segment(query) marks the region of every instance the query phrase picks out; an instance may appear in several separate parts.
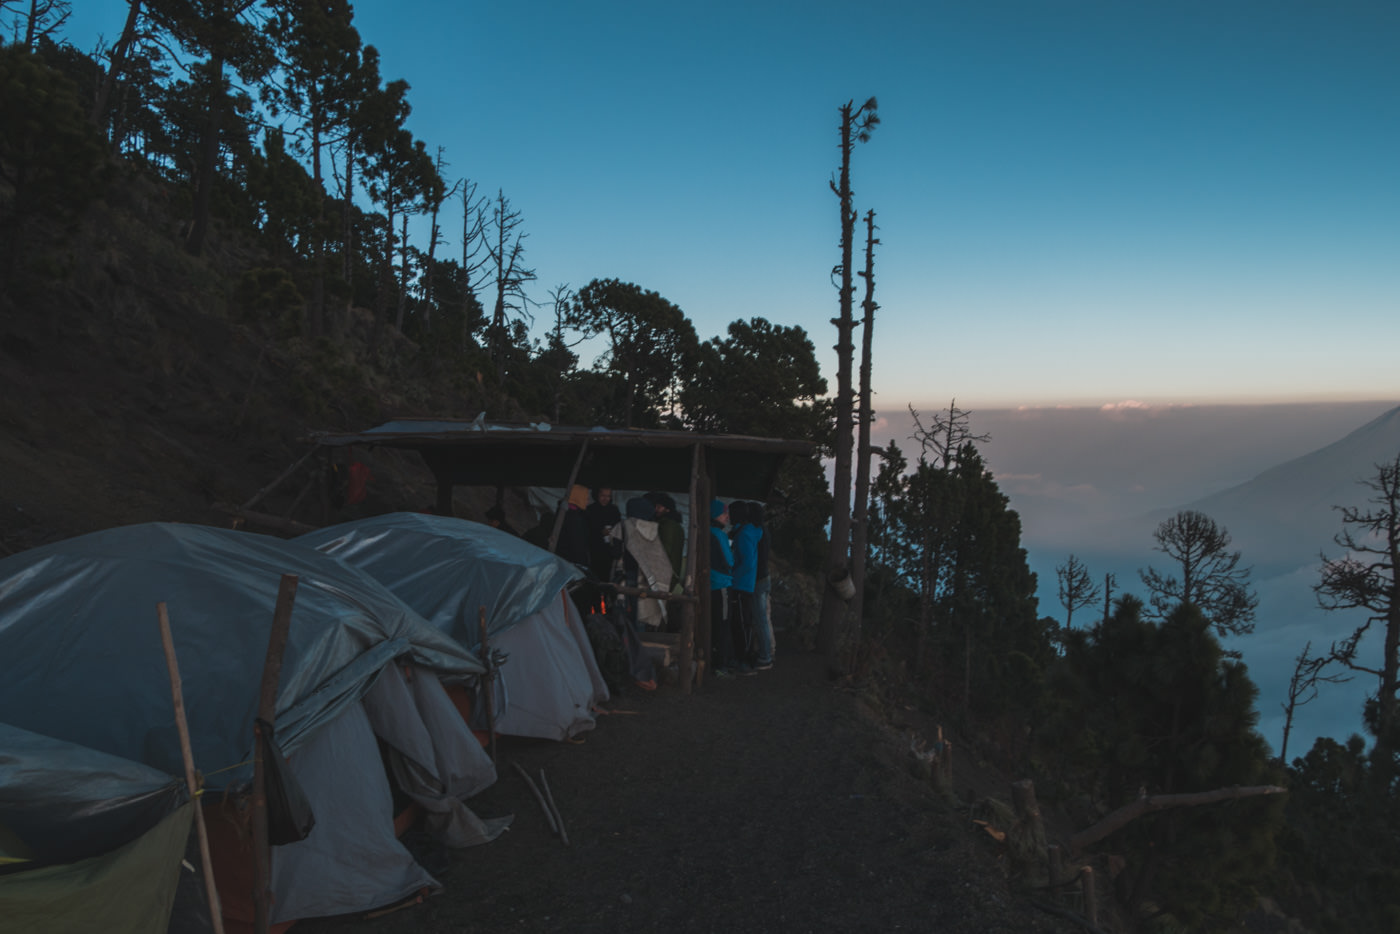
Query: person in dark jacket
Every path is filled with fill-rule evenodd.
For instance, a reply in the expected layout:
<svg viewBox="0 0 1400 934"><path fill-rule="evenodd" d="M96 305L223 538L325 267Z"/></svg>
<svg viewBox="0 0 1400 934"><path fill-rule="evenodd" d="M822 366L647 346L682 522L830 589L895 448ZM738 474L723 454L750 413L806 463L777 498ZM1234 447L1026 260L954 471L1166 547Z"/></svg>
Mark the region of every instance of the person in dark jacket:
<svg viewBox="0 0 1400 934"><path fill-rule="evenodd" d="M589 531L584 509L587 503L587 488L576 484L569 492L568 500L554 551L559 557L584 569L589 568ZM600 591L590 578L572 590L572 595L581 615L585 618L600 608Z"/></svg>
<svg viewBox="0 0 1400 934"><path fill-rule="evenodd" d="M612 488L599 487L592 490L593 501L587 505L585 512L589 538L589 551L588 568L596 580L603 582L612 582L614 562L622 554L618 541L610 537L613 529L621 523L622 517L619 508L613 501Z"/></svg>
<svg viewBox="0 0 1400 934"><path fill-rule="evenodd" d="M658 536L672 566L673 593L682 593L684 588L684 555L685 531L677 512L675 501L669 494L662 492L648 492L645 497L654 505L654 517L658 527Z"/></svg>

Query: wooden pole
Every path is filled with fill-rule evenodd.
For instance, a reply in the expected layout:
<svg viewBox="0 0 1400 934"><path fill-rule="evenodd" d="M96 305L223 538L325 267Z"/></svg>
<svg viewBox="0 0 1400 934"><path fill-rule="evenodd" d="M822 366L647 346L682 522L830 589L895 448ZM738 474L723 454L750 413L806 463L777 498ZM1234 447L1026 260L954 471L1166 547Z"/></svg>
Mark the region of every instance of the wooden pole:
<svg viewBox="0 0 1400 934"><path fill-rule="evenodd" d="M481 658L485 670L484 683L485 704L491 760L496 762L496 739L493 692L494 672L491 665L486 614L486 609L483 604L479 609L479 623Z"/></svg>
<svg viewBox="0 0 1400 934"><path fill-rule="evenodd" d="M539 788L524 769L516 761L511 764L521 776L533 794L542 810L552 833L557 835L559 831L554 815Z"/></svg>
<svg viewBox="0 0 1400 934"><path fill-rule="evenodd" d="M179 736L187 786L193 807L211 919L215 934L223 934L222 912L215 881L206 826L204 820L198 780L194 765L179 671L165 603L157 603L158 621L171 685L176 725Z"/></svg>
<svg viewBox="0 0 1400 934"><path fill-rule="evenodd" d="M316 449L314 448L306 454L269 484L260 490L250 499L240 507L246 510L251 509L285 481L309 459L316 454Z"/></svg>
<svg viewBox="0 0 1400 934"><path fill-rule="evenodd" d="M711 641L712 595L709 588L710 558L709 502L711 490L708 475L708 466L703 444L697 444L695 484L691 507L691 540L696 593L699 600L696 611L695 656L697 660L696 669L696 686L702 686L710 658Z"/></svg>
<svg viewBox="0 0 1400 934"><path fill-rule="evenodd" d="M1084 903L1085 917L1091 926L1097 926L1098 920L1097 902L1094 869L1089 866L1082 866L1080 878Z"/></svg>
<svg viewBox="0 0 1400 934"><path fill-rule="evenodd" d="M254 723L254 767L252 825L254 868L254 926L256 934L267 934L270 928L271 893L270 888L271 869L266 789L266 767L263 760L261 728ZM281 579L260 687L258 720L275 725L277 695L284 652L288 636L292 611L299 578L292 574L284 574Z"/></svg>
<svg viewBox="0 0 1400 934"><path fill-rule="evenodd" d="M315 526L289 519L222 503L217 502L210 505L213 510L241 519L249 523L270 528L292 535L299 535L315 530Z"/></svg>
<svg viewBox="0 0 1400 934"><path fill-rule="evenodd" d="M680 653L678 661L679 678L683 693L688 695L693 691L697 654L696 647L697 615L703 605L698 599L702 584L698 576L696 550L698 541L696 519L696 506L701 465L701 446L697 443L693 449L689 490L690 520L688 528L683 589L687 595L695 596L697 600L681 607L681 623Z"/></svg>
<svg viewBox="0 0 1400 934"><path fill-rule="evenodd" d="M559 809L553 798L552 793L543 769L539 769L540 785L556 823L559 836L565 846L570 846L568 835Z"/></svg>
<svg viewBox="0 0 1400 934"><path fill-rule="evenodd" d="M1282 786L1266 785L1262 786L1229 786L1208 791L1149 796L1145 795L1112 812L1095 824L1074 834L1069 841L1071 852L1077 852L1118 830L1138 817L1148 813L1175 807L1196 806L1247 797L1288 793Z"/></svg>
<svg viewBox="0 0 1400 934"><path fill-rule="evenodd" d="M578 454L572 467L569 478L564 490L564 495L557 510L554 524L548 542L548 551L555 553L565 514L567 510L569 494L576 482L588 448L588 442L586 438L582 443Z"/></svg>

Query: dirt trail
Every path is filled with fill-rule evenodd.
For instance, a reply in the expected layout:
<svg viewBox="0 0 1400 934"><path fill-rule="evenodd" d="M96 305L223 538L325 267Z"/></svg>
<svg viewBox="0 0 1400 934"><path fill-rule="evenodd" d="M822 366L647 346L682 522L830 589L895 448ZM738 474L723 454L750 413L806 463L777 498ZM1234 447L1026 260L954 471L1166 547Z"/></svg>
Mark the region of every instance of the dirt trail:
<svg viewBox="0 0 1400 934"><path fill-rule="evenodd" d="M339 918L303 922L294 929L303 934L520 931L618 932L625 931L761 932L854 931L1022 932L1067 930L1062 923L1013 898L1001 883L994 846L905 769L897 741L860 711L853 697L825 681L821 658L785 656L773 671L711 684L688 698L672 687L653 694L627 693L606 705L615 710L578 744L507 740L499 745L499 781L469 803L481 817L515 813L514 827L493 844L447 854L441 895L379 919ZM511 762L518 762L535 778L543 768L573 844L567 847L551 835L541 810Z"/></svg>

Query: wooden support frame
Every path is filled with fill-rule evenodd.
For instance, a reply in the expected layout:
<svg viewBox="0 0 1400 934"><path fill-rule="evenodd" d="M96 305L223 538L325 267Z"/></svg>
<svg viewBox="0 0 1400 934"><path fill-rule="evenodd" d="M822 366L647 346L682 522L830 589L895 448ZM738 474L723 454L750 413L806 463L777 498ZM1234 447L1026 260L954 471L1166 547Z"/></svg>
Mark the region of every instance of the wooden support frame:
<svg viewBox="0 0 1400 934"><path fill-rule="evenodd" d="M557 553L557 546L568 504L569 494L576 482L588 450L588 442L586 438L582 443L571 470L569 478L564 489L564 495L560 502L556 512L555 521L548 542L548 552Z"/></svg>
<svg viewBox="0 0 1400 934"><path fill-rule="evenodd" d="M709 476L709 466L704 444L697 443L693 464L690 539L694 585L697 598L694 649L696 686L702 686L710 660L711 634L711 592L709 586L710 569L709 528L709 503L712 486Z"/></svg>

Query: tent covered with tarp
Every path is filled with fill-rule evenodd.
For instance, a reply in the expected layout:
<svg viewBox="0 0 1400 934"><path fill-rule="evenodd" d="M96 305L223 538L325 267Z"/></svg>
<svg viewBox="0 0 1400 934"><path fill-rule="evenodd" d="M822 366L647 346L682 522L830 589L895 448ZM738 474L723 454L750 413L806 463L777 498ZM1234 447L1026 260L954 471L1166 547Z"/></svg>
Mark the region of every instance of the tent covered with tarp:
<svg viewBox="0 0 1400 934"><path fill-rule="evenodd" d="M501 734L562 740L594 726L593 706L609 696L577 610L565 591L568 584L582 576L578 568L549 552L493 527L456 518L414 513L391 513L320 529L294 540L354 565L389 588L441 632L476 651L480 646L480 623L484 614L490 650L504 652L494 707L495 730Z"/></svg>
<svg viewBox="0 0 1400 934"><path fill-rule="evenodd" d="M0 918L58 916L65 906L104 902L102 930L159 930L194 930L201 925L180 911L197 911L202 900L181 894L198 878L180 865L188 840L184 768L155 608L166 603L179 666L195 766L206 776L203 797L226 919L251 921L245 880L252 876L244 800L252 778L252 730L277 595L284 573L299 578L277 694L276 734L289 778L303 790L316 822L305 839L271 849L273 922L373 909L437 884L395 837L395 791L423 807L433 828L454 846L486 841L503 830L503 821L481 821L461 801L495 781L494 767L461 721L441 681L474 681L485 669L467 647L439 632L376 581L331 557L268 536L194 525L146 524L107 530L45 546L0 560L0 835L17 855L0 878ZM121 872L127 858L146 868L133 884L93 888ZM25 930L72 930L57 920Z"/></svg>

